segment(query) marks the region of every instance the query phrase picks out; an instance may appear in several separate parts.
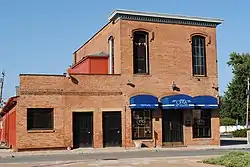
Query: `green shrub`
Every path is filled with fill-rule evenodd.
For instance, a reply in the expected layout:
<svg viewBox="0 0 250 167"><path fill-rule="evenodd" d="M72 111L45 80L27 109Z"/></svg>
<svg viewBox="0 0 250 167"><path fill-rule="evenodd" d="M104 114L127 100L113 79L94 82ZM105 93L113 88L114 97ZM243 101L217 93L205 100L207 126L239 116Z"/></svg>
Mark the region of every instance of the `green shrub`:
<svg viewBox="0 0 250 167"><path fill-rule="evenodd" d="M247 131L250 130L250 129L240 129L242 130L237 130L232 132L232 135L235 137L247 137Z"/></svg>
<svg viewBox="0 0 250 167"><path fill-rule="evenodd" d="M228 167L250 167L250 153L244 152L230 152L222 156L215 158L211 158L203 161L203 163L218 165L222 165Z"/></svg>
<svg viewBox="0 0 250 167"><path fill-rule="evenodd" d="M220 125L222 126L226 126L235 125L236 121L234 119L230 118L221 118L220 121Z"/></svg>

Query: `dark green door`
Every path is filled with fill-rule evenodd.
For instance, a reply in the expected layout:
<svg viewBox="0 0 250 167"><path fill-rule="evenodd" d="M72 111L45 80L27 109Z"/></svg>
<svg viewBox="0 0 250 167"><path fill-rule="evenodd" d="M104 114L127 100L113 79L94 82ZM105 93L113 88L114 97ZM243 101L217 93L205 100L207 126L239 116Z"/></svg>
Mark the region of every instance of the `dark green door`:
<svg viewBox="0 0 250 167"><path fill-rule="evenodd" d="M111 111L113 112L103 112L103 146L106 147L114 147L118 146L119 148L122 144L122 140L121 117L121 112L115 112Z"/></svg>
<svg viewBox="0 0 250 167"><path fill-rule="evenodd" d="M91 112L73 112L73 142L74 148L83 147L92 147L93 141L93 113Z"/></svg>

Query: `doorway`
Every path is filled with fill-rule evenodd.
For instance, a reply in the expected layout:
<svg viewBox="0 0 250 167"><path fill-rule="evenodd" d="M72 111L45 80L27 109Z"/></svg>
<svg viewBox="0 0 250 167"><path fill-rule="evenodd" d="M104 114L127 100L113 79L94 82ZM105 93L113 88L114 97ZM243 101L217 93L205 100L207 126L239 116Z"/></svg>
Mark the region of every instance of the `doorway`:
<svg viewBox="0 0 250 167"><path fill-rule="evenodd" d="M74 148L85 147L92 147L93 141L93 112L73 112L73 144Z"/></svg>
<svg viewBox="0 0 250 167"><path fill-rule="evenodd" d="M163 146L182 146L183 144L183 119L182 110L164 110L163 113L162 126L163 142Z"/></svg>
<svg viewBox="0 0 250 167"><path fill-rule="evenodd" d="M122 143L121 118L121 112L115 112L111 111L113 112L103 112L103 146L106 147L121 147Z"/></svg>

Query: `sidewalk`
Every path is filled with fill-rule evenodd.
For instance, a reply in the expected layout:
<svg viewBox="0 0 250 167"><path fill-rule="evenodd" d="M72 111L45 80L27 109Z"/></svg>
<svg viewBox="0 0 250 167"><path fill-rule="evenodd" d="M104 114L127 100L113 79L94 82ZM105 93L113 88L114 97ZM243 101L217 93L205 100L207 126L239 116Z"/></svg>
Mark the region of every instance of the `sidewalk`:
<svg viewBox="0 0 250 167"><path fill-rule="evenodd" d="M0 151L0 158L11 157L37 155L52 155L71 154L85 154L102 153L106 153L125 152L130 152L149 151L153 152L158 151L167 151L176 150L180 151L195 150L215 150L215 149L219 150L226 149L230 150L243 149L250 149L250 145L243 144L245 145L240 145L220 146L191 146L185 147L165 148L126 148L122 147L108 148L82 148L71 150L62 150L42 151L37 151L17 152L13 152L12 150L2 149Z"/></svg>
<svg viewBox="0 0 250 167"><path fill-rule="evenodd" d="M0 167L29 167L34 166L39 167L66 167L64 166L73 167L91 167L95 166L110 167L115 167L120 166L127 167L131 166L136 167L142 166L147 167L156 167L154 166L161 167L184 167L182 166L189 167L220 167L218 166L210 165L197 162L210 157L212 156L198 156L196 157L175 157L167 158L169 157L159 158L140 158L122 159L109 161L103 160L78 161L66 161L46 162L24 163L0 164Z"/></svg>

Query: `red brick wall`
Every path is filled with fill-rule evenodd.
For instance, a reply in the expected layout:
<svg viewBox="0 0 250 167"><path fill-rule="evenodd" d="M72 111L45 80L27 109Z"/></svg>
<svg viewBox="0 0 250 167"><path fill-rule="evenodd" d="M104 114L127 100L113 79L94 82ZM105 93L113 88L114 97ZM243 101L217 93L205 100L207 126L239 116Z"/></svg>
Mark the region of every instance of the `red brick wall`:
<svg viewBox="0 0 250 167"><path fill-rule="evenodd" d="M79 60L84 55L95 52L99 52L108 47L108 37L112 34L115 38L115 73L120 75L74 75L71 80L61 76L20 76L20 88L21 94L17 109L17 119L19 120L17 124L17 148L56 147L61 147L72 146L72 112L89 111L94 111L94 147L102 147L102 111L107 110L122 110L122 127L123 146L133 146L133 142L131 139L131 112L129 108L129 99L131 96L143 93L154 95L160 98L166 95L174 94L171 87L173 80L181 90L179 93L187 94L192 96L201 95L208 95L215 96L219 93L211 87L218 84L218 79L216 57L216 29L214 28L164 24L129 21L119 21L118 23L108 25L102 32L77 52ZM139 28L147 29L152 39L152 31L156 37L149 43L150 67L150 75L134 75L132 72L132 45L131 32ZM26 132L26 107L51 107L55 108L55 131L51 132ZM211 44L207 43L206 49L207 61L207 77L193 77L192 72L192 57L190 40L193 33L205 34L207 40L211 37ZM192 139L192 129L189 127L184 127L185 138L184 139L184 144L219 144L219 121L218 112L214 110L213 114L212 125L213 133L211 139L206 139L202 142ZM157 122L154 116L153 123L153 129L158 135L157 145L161 145L162 135L161 124L161 117ZM135 84L135 88L127 86L128 80ZM146 142L150 146L154 146L154 141L152 140ZM188 112L183 112L185 117ZM161 111L157 111L160 117Z"/></svg>
<svg viewBox="0 0 250 167"><path fill-rule="evenodd" d="M184 126L184 143L187 145L219 145L220 143L220 126L219 115L218 110L212 110L211 127L211 138L194 138L192 137L193 133L192 126ZM192 118L193 118L193 115L191 110L186 110L184 116L184 123L187 118L187 117Z"/></svg>

